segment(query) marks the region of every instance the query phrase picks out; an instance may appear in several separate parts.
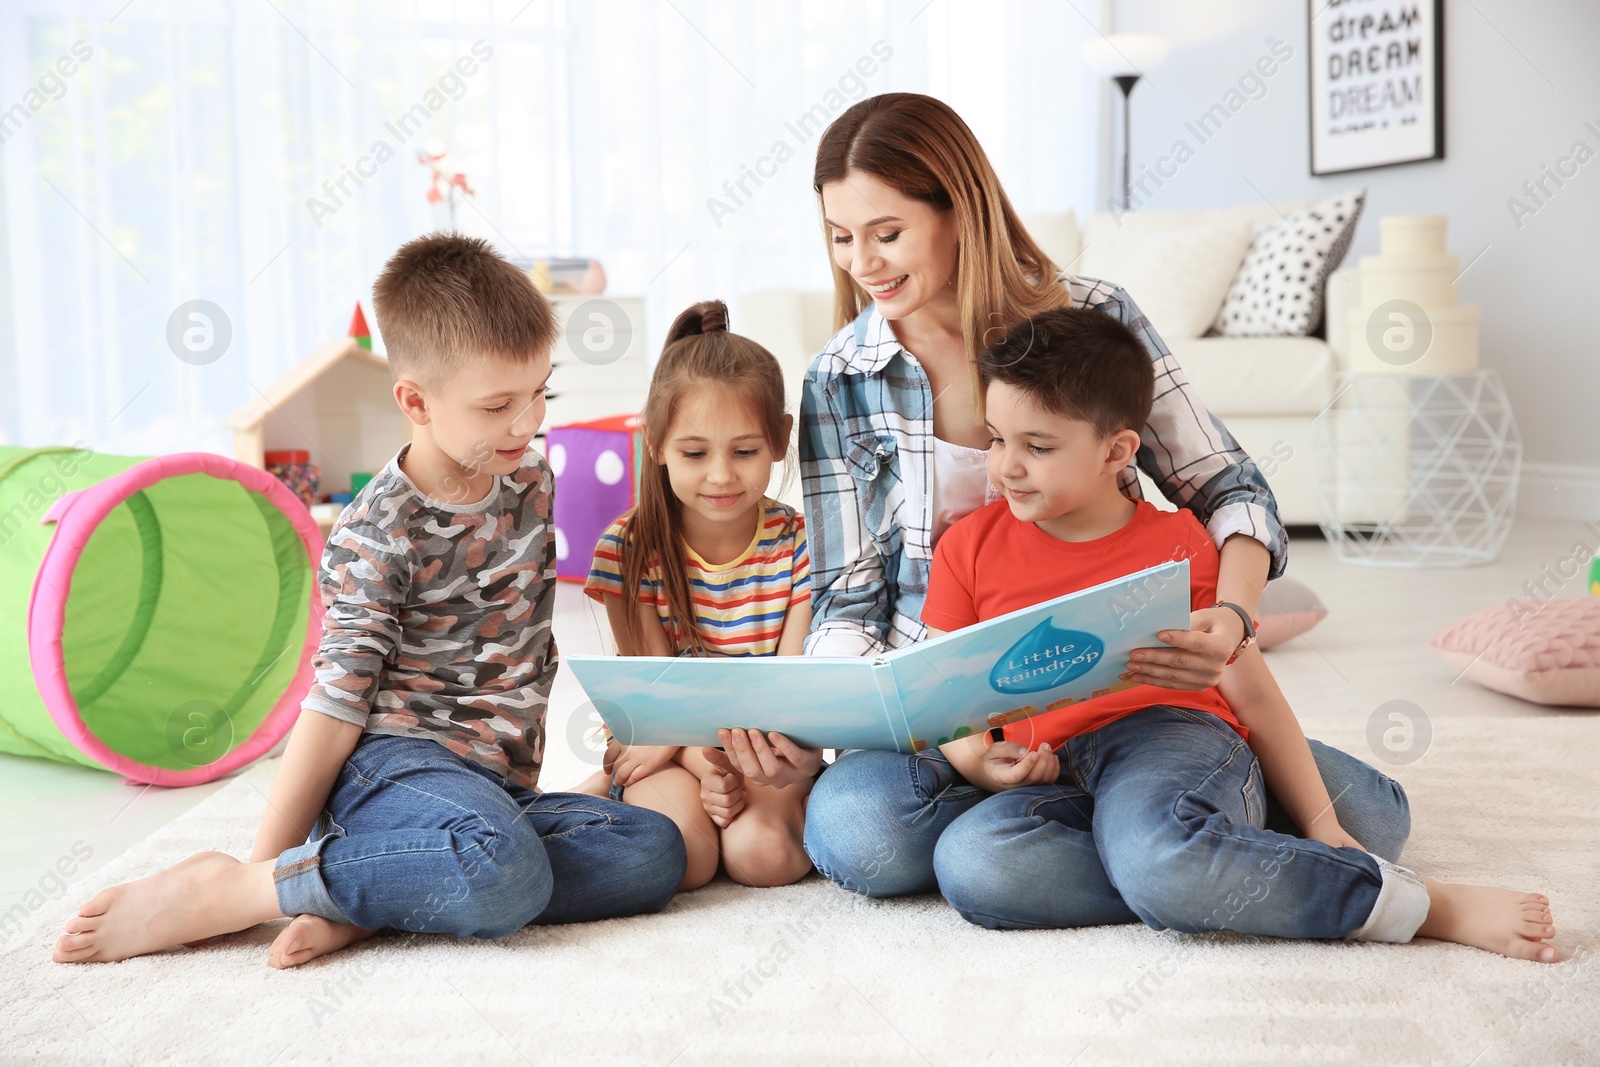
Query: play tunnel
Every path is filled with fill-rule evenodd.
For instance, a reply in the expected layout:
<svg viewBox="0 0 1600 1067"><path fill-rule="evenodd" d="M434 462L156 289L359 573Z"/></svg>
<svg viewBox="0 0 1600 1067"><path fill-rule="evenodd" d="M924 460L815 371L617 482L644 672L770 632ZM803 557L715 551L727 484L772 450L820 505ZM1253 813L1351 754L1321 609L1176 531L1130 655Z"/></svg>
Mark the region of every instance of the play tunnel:
<svg viewBox="0 0 1600 1067"><path fill-rule="evenodd" d="M0 680L0 751L111 770L140 782L174 787L210 781L267 753L292 725L311 678L310 660L320 634L321 600L312 594L321 534L298 498L265 471L210 453L186 453L147 459L100 455L82 448L0 448Z"/></svg>

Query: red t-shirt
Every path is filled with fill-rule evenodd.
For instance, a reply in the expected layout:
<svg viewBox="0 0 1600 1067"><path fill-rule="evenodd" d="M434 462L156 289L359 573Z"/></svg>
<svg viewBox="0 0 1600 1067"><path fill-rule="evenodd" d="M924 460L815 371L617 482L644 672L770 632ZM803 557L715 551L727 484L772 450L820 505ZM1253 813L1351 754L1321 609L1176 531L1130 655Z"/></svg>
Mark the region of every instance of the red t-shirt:
<svg viewBox="0 0 1600 1067"><path fill-rule="evenodd" d="M952 631L1171 560L1190 560L1192 611L1214 606L1220 558L1206 531L1189 511L1166 512L1138 500L1133 518L1122 528L1104 537L1082 542L1065 542L1013 517L1005 499L977 510L951 527L937 544L922 616L924 624L945 631ZM1249 731L1240 725L1216 687L1196 691L1137 685L1006 725L1006 738L1034 747L1046 740L1054 749L1068 739L1153 705L1174 705L1215 714L1245 737Z"/></svg>

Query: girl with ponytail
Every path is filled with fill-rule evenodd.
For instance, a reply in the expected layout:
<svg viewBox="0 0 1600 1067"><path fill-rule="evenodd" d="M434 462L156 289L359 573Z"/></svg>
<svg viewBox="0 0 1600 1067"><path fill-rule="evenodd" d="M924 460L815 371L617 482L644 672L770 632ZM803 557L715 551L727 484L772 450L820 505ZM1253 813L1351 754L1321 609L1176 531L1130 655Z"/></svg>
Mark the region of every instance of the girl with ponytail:
<svg viewBox="0 0 1600 1067"><path fill-rule="evenodd" d="M804 522L797 512L765 495L775 462L785 459L791 430L780 364L763 346L727 330L727 308L720 300L695 304L676 318L654 372L642 420L646 460L637 504L602 534L585 592L604 604L620 655L799 655L810 625L810 568ZM582 787L669 815L683 834L689 862L682 889L697 888L716 874L719 856L731 879L750 885L780 885L796 881L812 869L802 845L806 799L821 763L821 751L802 749L781 735L733 728L719 732L722 749L608 744L604 771Z"/></svg>

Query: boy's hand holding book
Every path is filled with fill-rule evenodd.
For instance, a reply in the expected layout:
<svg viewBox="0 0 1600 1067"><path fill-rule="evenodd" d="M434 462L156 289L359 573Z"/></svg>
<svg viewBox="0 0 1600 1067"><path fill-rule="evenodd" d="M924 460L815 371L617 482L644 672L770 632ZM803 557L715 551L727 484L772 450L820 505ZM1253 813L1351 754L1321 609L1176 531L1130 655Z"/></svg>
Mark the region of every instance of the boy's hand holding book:
<svg viewBox="0 0 1600 1067"><path fill-rule="evenodd" d="M987 733L979 733L942 745L939 749L966 780L986 792L995 793L1019 787L1054 783L1060 775L1060 760L1047 743L1041 743L1037 749L1030 749L1016 742L1003 740L991 742Z"/></svg>
<svg viewBox="0 0 1600 1067"><path fill-rule="evenodd" d="M985 780L981 786L993 793L1024 786L1053 784L1061 773L1059 759L1047 743L1041 743L1037 749L1029 749L1015 741L1000 741L989 745L982 754L980 768Z"/></svg>

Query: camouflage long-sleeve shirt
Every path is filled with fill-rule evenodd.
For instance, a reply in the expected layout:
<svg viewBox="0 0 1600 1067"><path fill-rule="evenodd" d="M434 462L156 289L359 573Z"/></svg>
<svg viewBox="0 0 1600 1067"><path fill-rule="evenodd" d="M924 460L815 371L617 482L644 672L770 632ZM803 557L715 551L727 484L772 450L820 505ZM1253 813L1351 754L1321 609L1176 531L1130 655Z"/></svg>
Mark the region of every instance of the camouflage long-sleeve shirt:
<svg viewBox="0 0 1600 1067"><path fill-rule="evenodd" d="M555 593L555 538L551 515L554 476L544 457L530 448L520 469L499 478L485 500L460 507L425 497L398 467L404 450L373 479L330 532L319 577L326 612L322 641L313 663L316 678L302 707L362 726L367 733L430 737L460 756L495 771L509 782L534 789L542 763L547 703L559 660L551 628Z"/></svg>

